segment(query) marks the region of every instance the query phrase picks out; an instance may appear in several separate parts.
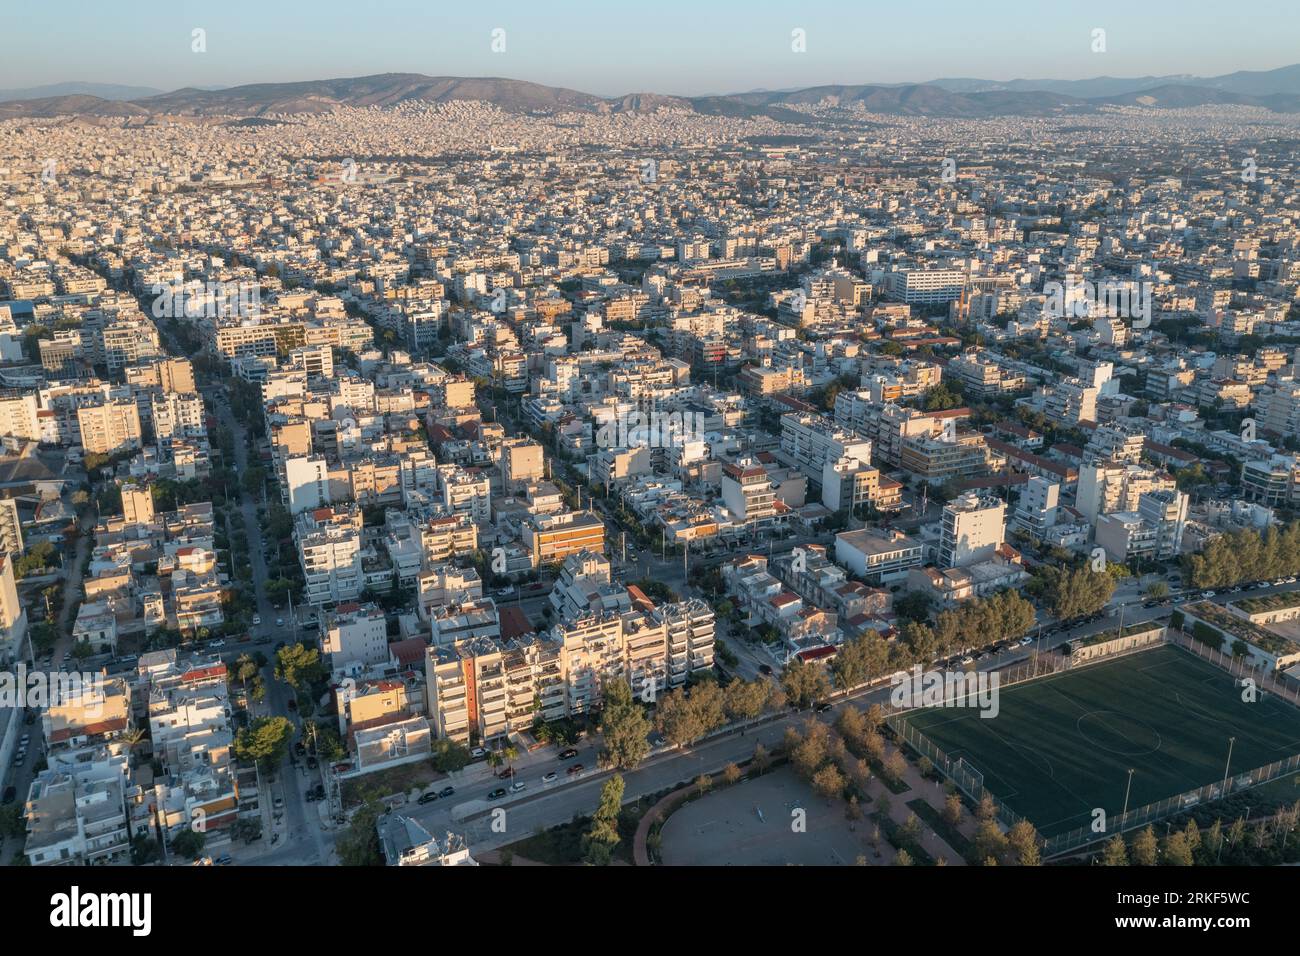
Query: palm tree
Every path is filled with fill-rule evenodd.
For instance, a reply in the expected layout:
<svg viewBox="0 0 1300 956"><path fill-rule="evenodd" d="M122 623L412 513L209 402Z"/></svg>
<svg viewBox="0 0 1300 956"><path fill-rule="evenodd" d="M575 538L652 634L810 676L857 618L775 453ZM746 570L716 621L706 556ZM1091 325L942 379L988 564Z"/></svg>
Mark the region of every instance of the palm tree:
<svg viewBox="0 0 1300 956"><path fill-rule="evenodd" d="M517 758L519 754L517 746L509 742L501 751L501 755L508 762L512 786L514 782L513 760Z"/></svg>

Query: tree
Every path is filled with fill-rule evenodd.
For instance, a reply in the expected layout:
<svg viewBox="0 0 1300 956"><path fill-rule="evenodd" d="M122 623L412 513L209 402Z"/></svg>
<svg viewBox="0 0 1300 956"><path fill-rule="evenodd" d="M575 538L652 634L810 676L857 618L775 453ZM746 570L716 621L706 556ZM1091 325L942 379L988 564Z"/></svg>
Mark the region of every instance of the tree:
<svg viewBox="0 0 1300 956"><path fill-rule="evenodd" d="M824 669L817 665L810 665L797 658L786 667L782 676L782 687L790 701L799 709L803 709L828 696L830 692L830 684Z"/></svg>
<svg viewBox="0 0 1300 956"><path fill-rule="evenodd" d="M633 699L631 689L625 680L620 678L610 681L604 688L604 708L601 718L600 727L604 742L603 757L607 764L622 769L631 769L641 762L650 751L649 737L651 726L641 705Z"/></svg>
<svg viewBox="0 0 1300 956"><path fill-rule="evenodd" d="M942 817L947 824L954 828L959 827L964 815L964 810L960 796L954 793L947 795L942 813Z"/></svg>
<svg viewBox="0 0 1300 956"><path fill-rule="evenodd" d="M1123 837L1119 834L1115 834L1105 844L1101 860L1101 866L1127 866L1129 862L1127 850Z"/></svg>
<svg viewBox="0 0 1300 956"><path fill-rule="evenodd" d="M828 800L836 798L843 794L845 779L838 769L832 764L828 763L814 774L811 782L815 790Z"/></svg>
<svg viewBox="0 0 1300 956"><path fill-rule="evenodd" d="M723 707L727 717L733 720L744 720L756 718L764 712L769 696L770 682L763 680L746 681L742 680L733 680L723 691Z"/></svg>
<svg viewBox="0 0 1300 956"><path fill-rule="evenodd" d="M1148 586L1146 593L1149 598L1156 600L1165 598L1169 593L1169 588L1166 582L1161 581L1157 581Z"/></svg>
<svg viewBox="0 0 1300 956"><path fill-rule="evenodd" d="M294 643L278 649L275 677L296 690L318 683L324 678L325 672L317 649Z"/></svg>
<svg viewBox="0 0 1300 956"><path fill-rule="evenodd" d="M1174 831L1163 842L1163 857L1166 865L1177 866L1193 866L1194 862L1192 849L1188 842L1186 834L1181 831Z"/></svg>
<svg viewBox="0 0 1300 956"><path fill-rule="evenodd" d="M1135 836L1131 844L1130 857L1133 865L1140 866L1155 866L1158 859L1158 844L1153 827L1149 825Z"/></svg>
<svg viewBox="0 0 1300 956"><path fill-rule="evenodd" d="M913 860L910 854L905 850L899 850L895 858L895 865L903 867L912 866L913 864Z"/></svg>
<svg viewBox="0 0 1300 956"><path fill-rule="evenodd" d="M347 831L341 835L336 844L336 850L341 865L350 867L369 866L382 866L384 862L383 854L379 841L377 824L384 811L382 805L376 800L371 799L355 814Z"/></svg>
<svg viewBox="0 0 1300 956"><path fill-rule="evenodd" d="M206 840L205 834L191 829L187 828L173 838L171 842L171 849L174 854L186 859L195 860L202 854Z"/></svg>
<svg viewBox="0 0 1300 956"><path fill-rule="evenodd" d="M258 762L265 768L275 766L283 759L293 735L293 724L284 716L265 716L256 718L249 726L239 730L234 742L234 750L237 757L248 762Z"/></svg>
<svg viewBox="0 0 1300 956"><path fill-rule="evenodd" d="M440 772L449 773L463 769L470 761L471 757L468 749L459 743L446 738L439 738L434 742L432 750L432 761L434 768Z"/></svg>
<svg viewBox="0 0 1300 956"><path fill-rule="evenodd" d="M582 841L584 862L593 865L607 865L611 861L614 849L620 841L618 823L625 786L623 777L615 773L602 787L598 807L592 818L589 828Z"/></svg>
<svg viewBox="0 0 1300 956"><path fill-rule="evenodd" d="M1041 862L1041 858L1039 846L1039 838L1036 830L1030 822L1022 819L1012 826L1007 834L1007 842L1017 864L1021 866L1038 866Z"/></svg>

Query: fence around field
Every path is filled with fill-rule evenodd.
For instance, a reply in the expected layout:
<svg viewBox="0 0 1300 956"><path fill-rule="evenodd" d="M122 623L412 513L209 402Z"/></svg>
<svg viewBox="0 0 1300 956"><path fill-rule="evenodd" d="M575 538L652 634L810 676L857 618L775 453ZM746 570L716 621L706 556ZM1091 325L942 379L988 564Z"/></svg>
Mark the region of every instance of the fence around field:
<svg viewBox="0 0 1300 956"><path fill-rule="evenodd" d="M1250 678L1258 689L1275 695L1293 705L1300 707L1300 688L1279 680L1263 669L1250 667L1247 658L1224 653L1182 632L1171 632L1170 643L1190 652L1227 672L1237 679Z"/></svg>
<svg viewBox="0 0 1300 956"><path fill-rule="evenodd" d="M1105 829L1099 832L1090 824L1043 839L1043 857L1060 855L1190 809L1203 802L1217 800L1300 770L1300 753L1264 766L1227 776L1224 780L1197 788L1106 818ZM1041 659L1013 667L999 682L1002 687L1140 652L1167 643L1188 651L1238 677L1250 677L1258 687L1300 707L1300 693L1260 670L1249 667L1243 660L1213 649L1178 632L1166 631L1154 640L1118 647L1071 666L1044 666ZM927 759L977 805L986 797L993 803L998 820L1008 828L1025 818L984 787L983 773L963 758L953 759L903 716L918 707L897 707L891 704L884 709L892 716L886 721L898 738Z"/></svg>

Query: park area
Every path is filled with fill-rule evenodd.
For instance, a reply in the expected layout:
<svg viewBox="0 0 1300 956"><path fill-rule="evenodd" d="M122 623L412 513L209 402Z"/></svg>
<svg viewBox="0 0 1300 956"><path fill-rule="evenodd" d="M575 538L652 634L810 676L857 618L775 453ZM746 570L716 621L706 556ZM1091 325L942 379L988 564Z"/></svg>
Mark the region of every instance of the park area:
<svg viewBox="0 0 1300 956"><path fill-rule="evenodd" d="M1001 689L997 717L981 718L979 709L937 708L909 712L899 719L921 733L954 760L960 758L983 777L984 789L1035 824L1041 836L1049 837L1092 824L1094 808L1104 808L1109 819L1122 813L1130 770L1134 770L1127 804L1130 810L1223 780L1226 771L1238 779L1255 769L1300 753L1300 710L1262 691L1255 702L1246 702L1231 675L1178 647L1161 646ZM1227 764L1230 738L1234 738L1230 768Z"/></svg>
<svg viewBox="0 0 1300 956"><path fill-rule="evenodd" d="M870 822L849 823L841 803L820 797L788 766L693 800L671 814L662 827L660 853L664 866L854 865L860 856L871 855L869 840ZM806 810L806 832L798 832L791 826L795 809Z"/></svg>

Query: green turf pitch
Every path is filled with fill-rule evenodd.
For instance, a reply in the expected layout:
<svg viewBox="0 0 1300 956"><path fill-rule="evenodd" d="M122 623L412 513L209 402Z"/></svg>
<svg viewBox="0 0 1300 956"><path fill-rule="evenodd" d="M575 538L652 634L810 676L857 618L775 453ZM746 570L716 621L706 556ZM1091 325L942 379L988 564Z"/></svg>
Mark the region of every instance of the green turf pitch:
<svg viewBox="0 0 1300 956"><path fill-rule="evenodd" d="M1235 736L1230 770L1234 776L1300 753L1300 710L1269 695L1253 703L1244 703L1232 677L1216 667L1172 646L1160 647L999 690L998 716L982 719L977 709L931 708L908 713L904 719L953 758L964 757L983 775L985 788L1034 824L1045 837L1090 824L1094 808L1101 807L1112 817L1122 811L1129 768L1135 769L1128 807L1134 809L1223 779L1230 738Z"/></svg>

